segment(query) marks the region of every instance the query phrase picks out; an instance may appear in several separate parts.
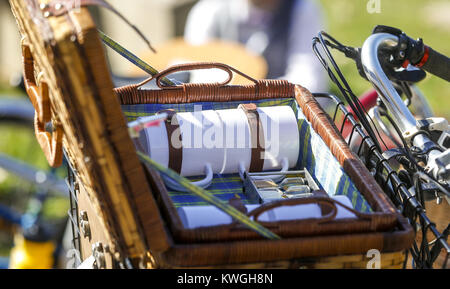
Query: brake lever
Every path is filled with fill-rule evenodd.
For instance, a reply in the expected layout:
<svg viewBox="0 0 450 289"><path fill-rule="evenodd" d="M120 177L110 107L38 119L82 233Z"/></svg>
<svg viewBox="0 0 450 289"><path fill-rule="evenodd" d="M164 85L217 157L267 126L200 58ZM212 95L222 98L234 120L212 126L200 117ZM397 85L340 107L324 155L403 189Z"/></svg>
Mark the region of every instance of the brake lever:
<svg viewBox="0 0 450 289"><path fill-rule="evenodd" d="M387 33L398 36L402 34L403 32L403 31L397 28L389 26L383 25L378 25L376 26L375 26L372 32L372 34L381 33Z"/></svg>
<svg viewBox="0 0 450 289"><path fill-rule="evenodd" d="M381 56L385 58L383 69L390 80L396 82L396 81L414 83L422 81L426 76L426 72L420 69L410 70L406 69L408 63L404 60L412 58L411 54L415 55L418 49L422 43L421 40L415 41L410 38L401 30L397 28L383 25L378 25L373 29L372 33L387 33L395 35L399 38L399 44L395 47L387 48L381 51L380 52ZM327 39L326 44L340 51L348 58L354 60L359 74L364 79L368 80L362 65L361 56L361 48L357 48L331 43ZM404 65L404 70L397 71L396 70Z"/></svg>
<svg viewBox="0 0 450 289"><path fill-rule="evenodd" d="M412 39L399 29L393 27L382 25L377 25L373 30L373 34L380 33L388 33L398 37L398 44L394 47L387 47L379 51L379 57L384 59L382 66L386 74L391 81L397 81L415 83L422 81L426 76L426 72L421 69L407 70L410 59L414 59L418 58L417 56L423 48L423 43L421 39L416 41ZM398 69L403 67L403 69L399 70Z"/></svg>
<svg viewBox="0 0 450 289"><path fill-rule="evenodd" d="M373 29L372 34L381 33L386 33L394 35L398 37L398 44L394 47L388 50L392 52L392 59L390 59L390 63L395 66L396 69L401 67L406 68L410 64L415 65L420 62L424 54L425 50L425 46L423 42L422 38L415 40L408 36L401 30L397 28L383 25L378 25Z"/></svg>
<svg viewBox="0 0 450 289"><path fill-rule="evenodd" d="M417 83L425 79L427 74L424 70L420 69L408 70L406 69L397 71L395 66L390 61L388 65L384 65L383 68L385 72L389 79L393 81L397 81L413 83ZM350 52L348 53L344 52L347 57L353 59L355 62L358 72L364 79L368 80L362 65L361 56L360 52L362 48L358 48L346 47Z"/></svg>

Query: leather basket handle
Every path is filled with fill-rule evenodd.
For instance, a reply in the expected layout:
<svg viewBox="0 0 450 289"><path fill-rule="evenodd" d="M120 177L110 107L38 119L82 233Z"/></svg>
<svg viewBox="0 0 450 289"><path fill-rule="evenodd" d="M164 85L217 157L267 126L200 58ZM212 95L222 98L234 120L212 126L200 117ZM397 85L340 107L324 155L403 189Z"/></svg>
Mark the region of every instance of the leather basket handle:
<svg viewBox="0 0 450 289"><path fill-rule="evenodd" d="M337 212L337 207L331 199L324 197L314 197L310 198L303 198L287 199L274 202L266 203L246 214L251 218L253 216L255 221L258 221L259 216L263 213L270 210L278 207L287 206L294 206L304 204L314 204L323 205L330 208L330 212L328 214L317 220L317 223L323 223L331 221L335 219Z"/></svg>
<svg viewBox="0 0 450 289"><path fill-rule="evenodd" d="M193 85L191 84L187 84L171 86L162 85L160 81L168 75L176 72L185 71L199 70L206 69L219 69L224 71L228 74L228 78L224 81L219 83L211 83L208 85L219 86L217 87L224 86L229 84L233 77L233 72L238 74L248 79L256 84L259 83L255 79L226 64L211 62L200 62L196 63L188 63L175 65L168 68L154 75L143 81L135 86L137 88L145 84L154 79L155 79L157 86L162 89L178 89L183 86Z"/></svg>
<svg viewBox="0 0 450 289"><path fill-rule="evenodd" d="M337 205L350 212L357 216L360 219L370 221L374 227L375 225L375 220L377 217L377 215L373 213L370 214L366 213L362 213L354 209L347 206L342 203L331 198L327 197L315 196L317 197L303 198L287 199L268 203L264 204L248 213L247 215L251 217L253 216L255 221L258 221L258 217L263 213L267 211L278 207L285 206L294 206L304 204L314 204L321 205L331 208L330 212L321 218L316 221L319 224L328 222L334 220L337 214Z"/></svg>
<svg viewBox="0 0 450 289"><path fill-rule="evenodd" d="M26 91L35 109L34 127L37 140L41 147L50 166L55 167L59 167L62 163L63 152L62 147L62 142L63 132L61 124L57 122L54 123L54 129L53 133L46 132L45 124L51 121L51 107L49 95L49 89L47 83L41 79L43 75L39 75L39 86L36 82L34 74L34 60L29 45L25 44L22 38L22 52L24 68L23 72Z"/></svg>

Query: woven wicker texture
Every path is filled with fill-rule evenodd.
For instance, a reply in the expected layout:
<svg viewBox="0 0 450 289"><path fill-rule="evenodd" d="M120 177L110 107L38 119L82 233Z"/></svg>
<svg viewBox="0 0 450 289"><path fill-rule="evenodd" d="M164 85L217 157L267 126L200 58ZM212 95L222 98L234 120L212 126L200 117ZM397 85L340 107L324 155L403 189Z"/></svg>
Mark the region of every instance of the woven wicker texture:
<svg viewBox="0 0 450 289"><path fill-rule="evenodd" d="M152 210L157 212L144 173L134 152L134 147L127 134L126 125L118 102L113 93L113 86L109 75L103 48L95 26L87 9L82 8L80 13L72 13L56 17L44 18L37 1L11 1L11 6L18 23L20 31L30 48L34 60L36 75L41 73L49 87L52 116L52 122L61 123L64 133L64 147L73 166L76 170L79 181L85 188L100 218L112 252L128 256L143 256L150 245L161 250L168 244L163 240L165 235L161 221L157 216L140 220L136 214L135 202L145 201L148 205L142 210ZM150 236L159 236L154 240Z"/></svg>

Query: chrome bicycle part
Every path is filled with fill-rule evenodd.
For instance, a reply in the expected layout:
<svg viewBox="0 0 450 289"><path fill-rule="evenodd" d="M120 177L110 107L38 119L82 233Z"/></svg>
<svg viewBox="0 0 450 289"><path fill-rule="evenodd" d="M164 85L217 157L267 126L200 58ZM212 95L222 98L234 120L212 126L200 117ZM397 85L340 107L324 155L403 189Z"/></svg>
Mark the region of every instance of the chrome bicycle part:
<svg viewBox="0 0 450 289"><path fill-rule="evenodd" d="M428 151L428 160L426 169L437 179L448 182L450 181L450 175L441 171L447 169L447 163L441 164L442 161L449 161L440 150L433 148L435 145L426 134L420 133L417 129L416 119L404 103L384 71L379 59L380 48L395 47L398 43L398 37L387 33L377 33L370 36L364 43L361 52L361 59L364 71L368 79L375 88L387 109L406 138L410 136L414 145L418 147L423 151Z"/></svg>

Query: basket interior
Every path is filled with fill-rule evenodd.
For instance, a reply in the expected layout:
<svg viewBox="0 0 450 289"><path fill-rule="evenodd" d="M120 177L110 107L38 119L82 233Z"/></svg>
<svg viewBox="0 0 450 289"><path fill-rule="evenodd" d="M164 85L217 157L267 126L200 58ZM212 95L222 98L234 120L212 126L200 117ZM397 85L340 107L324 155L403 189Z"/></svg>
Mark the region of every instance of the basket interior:
<svg viewBox="0 0 450 289"><path fill-rule="evenodd" d="M266 99L255 101L213 102L188 103L180 104L146 104L122 105L122 109L128 121L132 121L140 117L148 116L164 109L173 109L177 112L189 112L194 111L194 106L201 106L202 110L216 110L237 108L239 104L252 102L261 107L287 105L292 108L298 120L298 127L300 134L300 152L295 169L307 169L321 189L325 190L330 196L335 195L345 195L350 199L354 208L361 212L370 212L372 211L370 206L363 196L357 189L350 178L345 172L322 139L312 128L311 124L307 120L301 109L294 98L281 98L279 99ZM215 174L213 184L206 189L222 200L226 201L238 195L242 199L244 203L251 203L242 192L243 184L238 174ZM168 192L175 207L197 205L209 205L200 198L189 193L170 191ZM196 180L203 178L203 176L199 177L192 177L189 179Z"/></svg>

